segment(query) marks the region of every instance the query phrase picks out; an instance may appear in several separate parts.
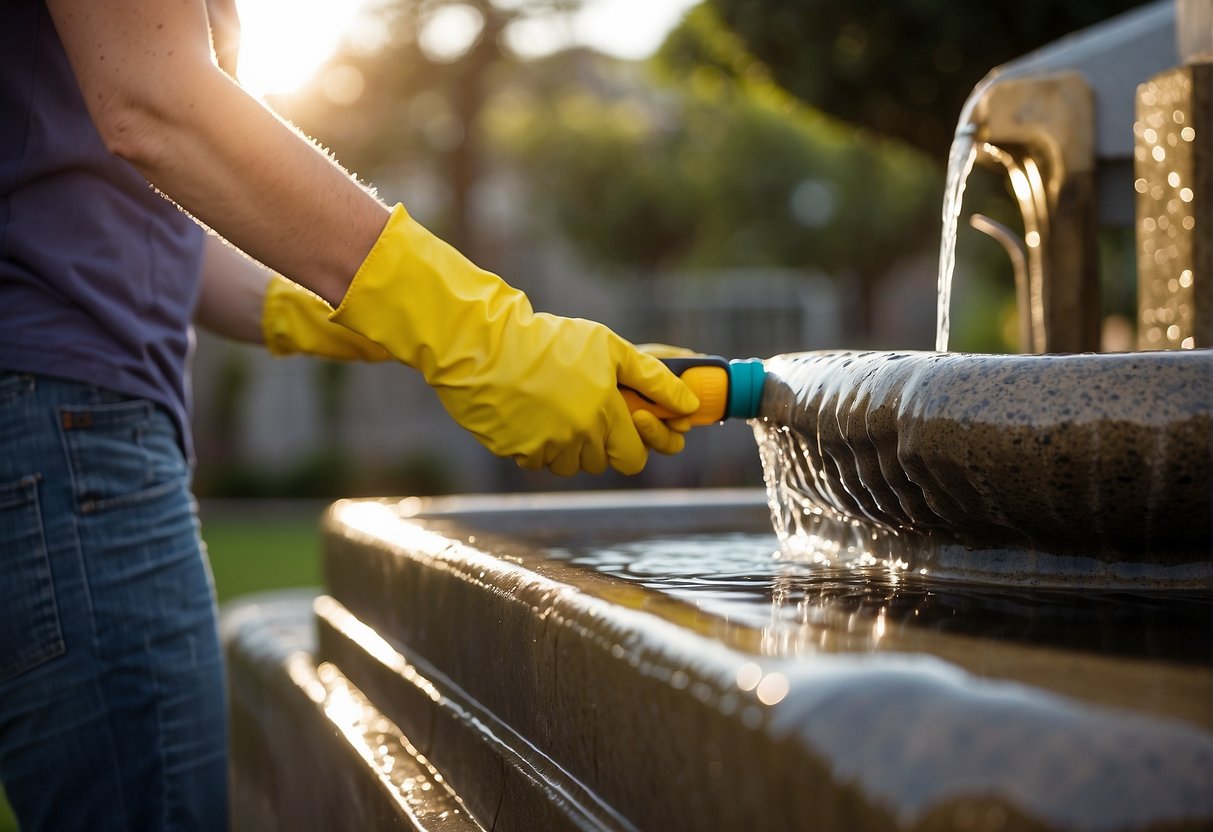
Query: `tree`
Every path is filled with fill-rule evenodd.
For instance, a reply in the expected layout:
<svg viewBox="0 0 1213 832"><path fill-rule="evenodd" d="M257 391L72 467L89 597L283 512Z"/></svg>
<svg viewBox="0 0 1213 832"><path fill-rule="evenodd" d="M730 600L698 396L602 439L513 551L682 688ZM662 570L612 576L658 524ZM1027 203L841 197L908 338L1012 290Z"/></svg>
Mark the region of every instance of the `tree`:
<svg viewBox="0 0 1213 832"><path fill-rule="evenodd" d="M718 55L705 56L688 47L686 32L676 34L666 56L697 57L733 72L752 71L756 60L777 84L807 103L843 120L909 141L943 162L963 103L975 84L992 68L1079 29L1141 4L1144 0L1052 0L1026 3L1003 0L964 3L944 0L705 0L705 4L748 57L739 65Z"/></svg>
<svg viewBox="0 0 1213 832"><path fill-rule="evenodd" d="M612 76L613 63L599 56L561 55L532 71L548 81L541 93L513 97L496 119L504 143L513 148L534 183L537 207L595 260L644 271L755 266L800 268L858 280L864 317L870 292L891 264L920 248L923 237L938 226L937 170L919 153L819 114L759 78L743 85L719 70L702 67L684 83L657 83L643 75L613 89L601 79Z"/></svg>
<svg viewBox="0 0 1213 832"><path fill-rule="evenodd" d="M504 42L508 29L536 17L574 9L581 0L425 0L386 6L381 15L387 42L368 52L347 47L319 76L319 80L294 100L279 102L282 110L306 132L339 149L342 160L354 170L376 174L408 160L435 173L447 193L446 216L433 224L456 247L475 258L479 244L471 216L471 193L482 175L486 153L480 120L495 75L516 63ZM426 37L440 28L446 38ZM352 85L357 91L351 95L340 88Z"/></svg>

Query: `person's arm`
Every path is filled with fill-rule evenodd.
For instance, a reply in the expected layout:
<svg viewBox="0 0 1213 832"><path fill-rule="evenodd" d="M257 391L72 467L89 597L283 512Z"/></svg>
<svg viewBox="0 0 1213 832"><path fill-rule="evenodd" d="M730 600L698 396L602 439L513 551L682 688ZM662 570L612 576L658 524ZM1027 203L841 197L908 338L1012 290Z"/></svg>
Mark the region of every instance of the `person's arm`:
<svg viewBox="0 0 1213 832"><path fill-rule="evenodd" d="M200 291L194 315L194 323L213 333L229 339L252 344L264 344L262 320L267 287L273 275L271 271L251 260L213 234L208 234L205 242Z"/></svg>
<svg viewBox="0 0 1213 832"><path fill-rule="evenodd" d="M213 63L206 10L201 0L48 0L48 6L94 121L109 150L127 161L182 207L245 252L336 305L388 220L388 209L323 152L253 99Z"/></svg>
<svg viewBox="0 0 1213 832"><path fill-rule="evenodd" d="M194 316L196 324L222 337L263 346L275 356L303 354L335 360L380 362L391 357L382 347L353 331L331 321L332 307L317 295L252 261L214 234L209 234L205 243L200 292Z"/></svg>

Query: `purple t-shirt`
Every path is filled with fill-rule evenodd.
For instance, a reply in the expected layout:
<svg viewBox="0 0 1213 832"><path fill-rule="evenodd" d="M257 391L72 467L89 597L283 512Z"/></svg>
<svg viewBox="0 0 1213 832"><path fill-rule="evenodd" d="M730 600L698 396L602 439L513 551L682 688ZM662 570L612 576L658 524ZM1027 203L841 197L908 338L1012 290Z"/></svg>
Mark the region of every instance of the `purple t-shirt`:
<svg viewBox="0 0 1213 832"><path fill-rule="evenodd" d="M108 152L95 128L43 0L9 0L0 29L0 369L47 374L92 384L159 403L177 420L183 447L190 453L186 368L191 340L190 322L200 283L203 231L183 213L157 193L131 165Z"/></svg>

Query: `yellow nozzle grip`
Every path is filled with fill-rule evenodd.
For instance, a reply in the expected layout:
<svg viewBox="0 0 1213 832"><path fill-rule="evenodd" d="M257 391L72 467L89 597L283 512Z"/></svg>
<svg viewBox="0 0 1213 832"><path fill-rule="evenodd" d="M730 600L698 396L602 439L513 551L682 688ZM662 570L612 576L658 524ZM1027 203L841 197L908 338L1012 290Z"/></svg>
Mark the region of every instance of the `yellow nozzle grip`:
<svg viewBox="0 0 1213 832"><path fill-rule="evenodd" d="M728 401L729 373L724 367L714 365L691 366L680 373L680 378L695 392L700 402L700 408L690 416L691 425L705 425L719 422L724 419ZM630 389L620 388L630 411L645 410L664 420L682 417L656 404Z"/></svg>

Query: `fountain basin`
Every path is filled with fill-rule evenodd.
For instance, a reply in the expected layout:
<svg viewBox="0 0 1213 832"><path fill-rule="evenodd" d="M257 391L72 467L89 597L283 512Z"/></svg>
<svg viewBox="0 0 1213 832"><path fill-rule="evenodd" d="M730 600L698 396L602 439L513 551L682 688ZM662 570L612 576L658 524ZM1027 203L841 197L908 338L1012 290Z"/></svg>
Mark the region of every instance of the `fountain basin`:
<svg viewBox="0 0 1213 832"><path fill-rule="evenodd" d="M640 494L342 502L325 519L326 594L295 617L316 622L309 662L357 692L380 717L380 737L402 736L482 829L1085 829L1206 828L1213 819L1213 670L1209 655L1207 594L1103 595L1079 617L1069 595L1045 611L1033 594L952 594L905 576L827 572L822 567L778 559L764 495L754 492L652 492ZM248 673L243 656L258 630L247 614L242 636L229 641L234 677ZM300 696L326 701L317 673L300 675ZM284 760L256 759L257 766L301 768L289 751ZM322 796L330 784L320 775L302 793ZM281 616L260 627L260 637L282 633ZM1031 635L1045 621L1061 642ZM364 766L382 780L383 763ZM255 715L255 701L236 709Z"/></svg>
<svg viewBox="0 0 1213 832"><path fill-rule="evenodd" d="M1042 584L1073 582L1109 586L1208 586L1211 569L1213 351L1026 356L925 353L803 353L770 359L761 420L756 426L777 528L791 540L808 525L854 526L867 553L947 576Z"/></svg>

